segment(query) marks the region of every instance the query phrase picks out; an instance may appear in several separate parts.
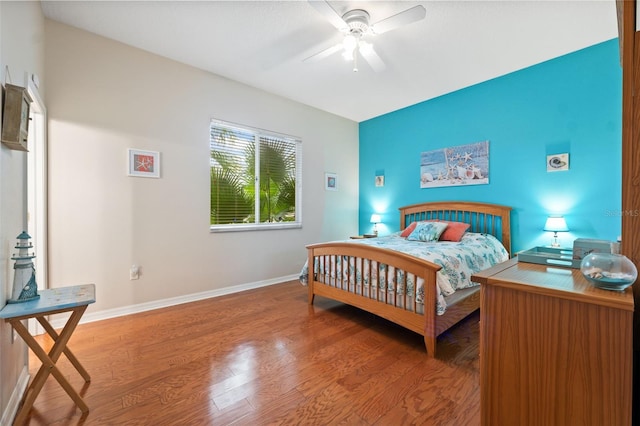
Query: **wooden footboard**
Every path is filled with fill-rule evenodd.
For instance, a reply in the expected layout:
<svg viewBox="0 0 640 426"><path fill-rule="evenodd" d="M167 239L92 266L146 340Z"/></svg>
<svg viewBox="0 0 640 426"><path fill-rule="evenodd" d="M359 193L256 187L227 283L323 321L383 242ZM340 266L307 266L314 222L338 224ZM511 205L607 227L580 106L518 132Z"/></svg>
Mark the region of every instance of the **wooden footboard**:
<svg viewBox="0 0 640 426"><path fill-rule="evenodd" d="M424 336L425 344L428 354L434 357L437 333L436 316L436 273L441 267L425 260L401 253L376 247L341 242L316 244L307 246L309 275L308 280L309 304L313 303L314 296L318 295L352 305L387 319ZM352 262L360 272L368 269L368 277L375 277L378 273L378 265L385 265L384 269L388 275L391 266L396 274L396 285L406 289L409 282L414 282L414 292L410 294L406 291L392 291L380 290L378 286L362 285L362 277L352 270L348 273L340 273L335 265L339 263ZM415 295L418 278L424 279L424 303L417 303ZM386 275L383 279L387 281Z"/></svg>
<svg viewBox="0 0 640 426"><path fill-rule="evenodd" d="M439 335L479 308L480 286L459 290L446 298L447 309L444 315L436 315L437 282L436 275L440 269L438 265L409 255L368 245L353 244L346 242L312 244L308 246L308 279L309 303L313 304L314 296L318 295L346 303L387 319L424 336L425 345L429 356L436 356L436 340ZM471 224L469 231L490 234L500 240L510 255L510 207L485 203L452 201L417 204L400 208L400 226L402 230L413 221L430 220L460 221ZM380 264L392 267L396 274L396 284L405 289L412 281L414 286L413 294L405 292L380 290L378 286L363 285L364 276L358 276L358 271L368 271L369 278L379 271L371 264ZM347 268L350 272L346 274L338 274L335 269L338 260L342 262L353 262L354 268ZM424 296L423 303L417 303L415 293L419 277L423 280ZM314 269L318 262L323 263L324 268ZM387 275L389 268L381 268Z"/></svg>

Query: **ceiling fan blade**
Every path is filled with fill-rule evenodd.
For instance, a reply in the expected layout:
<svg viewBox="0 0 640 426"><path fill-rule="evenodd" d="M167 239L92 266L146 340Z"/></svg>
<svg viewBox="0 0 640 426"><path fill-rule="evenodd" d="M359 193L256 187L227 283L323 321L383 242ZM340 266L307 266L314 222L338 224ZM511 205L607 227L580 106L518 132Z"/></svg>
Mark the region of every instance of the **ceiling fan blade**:
<svg viewBox="0 0 640 426"><path fill-rule="evenodd" d="M333 54L343 49L343 43L339 43L335 45L319 52L303 60L303 62L315 62L323 59L328 57Z"/></svg>
<svg viewBox="0 0 640 426"><path fill-rule="evenodd" d="M372 25L371 24L371 29L374 34L381 34L407 24L415 22L424 19L426 15L426 10L423 5L418 5L397 14L384 19Z"/></svg>
<svg viewBox="0 0 640 426"><path fill-rule="evenodd" d="M375 51L373 47L370 43L365 43L361 42L360 45L359 51L362 56L367 62L375 72L380 72L385 70L386 66L384 62L380 57Z"/></svg>
<svg viewBox="0 0 640 426"><path fill-rule="evenodd" d="M348 32L349 28L347 24L337 12L325 1L319 1L309 0L308 2L334 26L341 31Z"/></svg>

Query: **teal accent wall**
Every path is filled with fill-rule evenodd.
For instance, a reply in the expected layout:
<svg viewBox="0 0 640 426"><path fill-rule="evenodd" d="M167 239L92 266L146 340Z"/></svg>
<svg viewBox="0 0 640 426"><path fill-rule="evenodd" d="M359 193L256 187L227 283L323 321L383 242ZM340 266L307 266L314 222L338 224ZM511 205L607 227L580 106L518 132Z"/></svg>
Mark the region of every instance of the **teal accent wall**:
<svg viewBox="0 0 640 426"><path fill-rule="evenodd" d="M370 216L373 212L382 214L382 223L377 226L381 235L400 230L398 207L427 201L464 200L512 205L512 248L514 252L551 243L552 235L542 230L547 216L551 214L564 214L570 232L559 234L561 245L571 247L575 237L615 240L621 233L621 161L622 76L618 40L614 39L570 54L360 123L359 212L360 233L371 231ZM489 140L489 184L420 189L420 152L461 145ZM547 155L569 153L569 171L547 172ZM376 175L384 175L384 187L375 186Z"/></svg>

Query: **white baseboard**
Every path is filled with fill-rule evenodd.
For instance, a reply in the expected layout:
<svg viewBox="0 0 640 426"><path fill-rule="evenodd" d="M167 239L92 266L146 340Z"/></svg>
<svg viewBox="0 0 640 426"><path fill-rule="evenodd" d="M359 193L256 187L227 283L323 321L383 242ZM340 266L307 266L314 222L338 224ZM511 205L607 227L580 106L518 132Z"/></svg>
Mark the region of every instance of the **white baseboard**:
<svg viewBox="0 0 640 426"><path fill-rule="evenodd" d="M25 364L22 370L5 410L2 414L2 418L0 418L0 426L8 426L12 425L14 419L17 414L23 396L29 383L30 378L28 368Z"/></svg>
<svg viewBox="0 0 640 426"><path fill-rule="evenodd" d="M181 296L117 308L94 312L85 313L80 323L85 323L123 316L181 304L202 300L262 287L299 279L297 274L283 277L233 286L209 291ZM51 321L51 325L57 329L62 328L66 322L66 318L60 318L55 320Z"/></svg>

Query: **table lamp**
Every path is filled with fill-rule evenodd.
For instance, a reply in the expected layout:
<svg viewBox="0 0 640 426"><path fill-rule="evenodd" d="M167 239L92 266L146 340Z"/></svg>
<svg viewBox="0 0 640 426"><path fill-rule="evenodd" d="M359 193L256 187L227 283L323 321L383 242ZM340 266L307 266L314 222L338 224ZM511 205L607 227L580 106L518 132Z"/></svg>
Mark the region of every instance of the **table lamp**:
<svg viewBox="0 0 640 426"><path fill-rule="evenodd" d="M553 215L555 216L548 216L543 231L554 232L554 240L550 247L560 247L558 240L558 232L565 232L569 231L565 219L561 216Z"/></svg>
<svg viewBox="0 0 640 426"><path fill-rule="evenodd" d="M372 214L370 220L370 222L374 224L373 230L373 234L377 236L378 235L377 224L381 222L381 216L378 214Z"/></svg>

